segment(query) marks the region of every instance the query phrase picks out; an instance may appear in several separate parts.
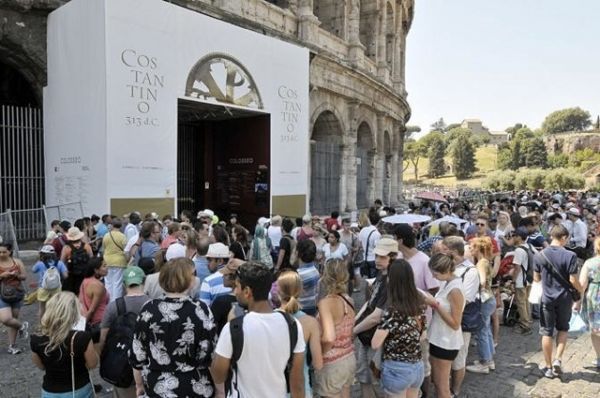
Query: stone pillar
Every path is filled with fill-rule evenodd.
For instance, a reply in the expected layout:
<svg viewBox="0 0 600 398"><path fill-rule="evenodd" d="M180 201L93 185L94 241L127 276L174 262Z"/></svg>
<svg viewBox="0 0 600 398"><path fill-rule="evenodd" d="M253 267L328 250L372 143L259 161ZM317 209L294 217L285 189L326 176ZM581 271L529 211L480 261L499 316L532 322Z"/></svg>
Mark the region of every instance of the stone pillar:
<svg viewBox="0 0 600 398"><path fill-rule="evenodd" d="M400 123L398 130L398 147L396 152L398 156L397 181L397 187L398 201L400 202L404 200L403 174L404 163L403 150L404 143L406 130L404 123Z"/></svg>
<svg viewBox="0 0 600 398"><path fill-rule="evenodd" d="M360 42L360 0L349 0L349 7L347 28L348 36L349 60L352 65L357 65L358 61L363 55L366 47Z"/></svg>
<svg viewBox="0 0 600 398"><path fill-rule="evenodd" d="M399 170L399 154L397 150L392 154L391 169L391 176L390 199L391 197L390 204L392 206L397 206L399 203L399 183L400 183L398 175L399 171L401 174L401 170Z"/></svg>
<svg viewBox="0 0 600 398"><path fill-rule="evenodd" d="M298 10L299 0L288 0L288 8L292 13L297 14Z"/></svg>
<svg viewBox="0 0 600 398"><path fill-rule="evenodd" d="M403 46L404 44L402 39L404 34L403 29L403 8L400 6L396 13L396 24L394 38L394 51L392 67L392 81L395 91L401 94L404 90L402 71Z"/></svg>
<svg viewBox="0 0 600 398"><path fill-rule="evenodd" d="M355 101L347 103L348 116L347 129L344 133L344 141L345 145L344 152L344 160L342 164L342 169L345 175L345 181L347 193L347 197L344 203L345 207L340 208L346 211L352 211L357 209L357 164L356 160L357 132L358 128L357 123L357 114L359 107L359 103Z"/></svg>
<svg viewBox="0 0 600 398"><path fill-rule="evenodd" d="M377 70L377 74L379 78L385 81L388 75L388 71L386 59L386 40L387 22L385 17L386 7L384 2L383 5L378 12L378 17L379 25L377 33L377 53L376 60Z"/></svg>
<svg viewBox="0 0 600 398"><path fill-rule="evenodd" d="M374 163L373 182L370 195L372 195L371 201L373 201L377 198L381 198L385 202L386 199L382 197L385 178L385 171L384 167L385 157L385 151L383 147L384 143L383 135L384 127L384 114L377 114L374 136L376 137L374 144L375 155L374 156Z"/></svg>
<svg viewBox="0 0 600 398"><path fill-rule="evenodd" d="M318 43L318 38L320 22L317 17L313 13L313 0L298 0L298 38L302 41L308 43Z"/></svg>

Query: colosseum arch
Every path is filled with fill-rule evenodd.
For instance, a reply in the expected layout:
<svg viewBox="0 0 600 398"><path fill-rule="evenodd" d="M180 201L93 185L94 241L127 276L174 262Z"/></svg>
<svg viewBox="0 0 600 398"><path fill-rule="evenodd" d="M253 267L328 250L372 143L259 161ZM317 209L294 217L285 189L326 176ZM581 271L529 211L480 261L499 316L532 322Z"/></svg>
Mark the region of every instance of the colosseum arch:
<svg viewBox="0 0 600 398"><path fill-rule="evenodd" d="M374 144L372 129L365 120L359 126L357 132L356 163L356 200L357 208L361 209L369 207L370 201L370 194L373 190L373 184L374 154L375 142Z"/></svg>
<svg viewBox="0 0 600 398"><path fill-rule="evenodd" d="M342 39L346 39L346 26L347 22L346 1L334 0L314 0L313 5L313 13L319 20L321 24L320 27Z"/></svg>
<svg viewBox="0 0 600 398"><path fill-rule="evenodd" d="M378 20L379 16L377 0L360 0L360 11L359 34L360 41L365 47L365 55L374 61L376 60L377 50L377 44Z"/></svg>
<svg viewBox="0 0 600 398"><path fill-rule="evenodd" d="M330 110L324 110L317 115L312 128L310 154L311 159L310 196L310 211L314 214L327 214L340 208L340 182L342 157L343 130L339 118Z"/></svg>

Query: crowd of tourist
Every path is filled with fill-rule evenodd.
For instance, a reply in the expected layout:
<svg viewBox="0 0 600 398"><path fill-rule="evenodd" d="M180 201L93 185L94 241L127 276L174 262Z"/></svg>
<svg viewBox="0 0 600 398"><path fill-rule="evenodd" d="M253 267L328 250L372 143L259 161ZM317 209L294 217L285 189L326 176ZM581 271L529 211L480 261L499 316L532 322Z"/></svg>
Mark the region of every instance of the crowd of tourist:
<svg viewBox="0 0 600 398"><path fill-rule="evenodd" d="M540 365L541 377L560 377L572 313L583 316L589 327L597 359L593 366L600 370L600 278L599 197L595 194L530 192L448 197L443 200L410 202L406 211L385 207L380 201L354 218L334 212L326 219L308 214L296 220L285 217L260 218L254 226L241 226L235 217L224 223L208 208L194 215L185 210L178 218L133 212L122 218L107 215L79 220L54 222L33 271L38 277L39 326L29 339L34 364L45 371L41 397L91 397L96 389L88 371L100 365L100 375L114 386L114 397L350 397L352 384L360 383L361 397L430 397L459 397L466 372L484 375L496 370L495 354L500 343L500 323L513 326L515 335L531 335L537 317L544 360ZM25 265L12 257L10 243L0 243L0 320L8 329L9 353L18 355L17 336L27 339L30 325L17 319L24 295ZM429 216L429 221L409 224L385 222L395 213ZM477 361L467 364L468 350L476 344Z"/></svg>

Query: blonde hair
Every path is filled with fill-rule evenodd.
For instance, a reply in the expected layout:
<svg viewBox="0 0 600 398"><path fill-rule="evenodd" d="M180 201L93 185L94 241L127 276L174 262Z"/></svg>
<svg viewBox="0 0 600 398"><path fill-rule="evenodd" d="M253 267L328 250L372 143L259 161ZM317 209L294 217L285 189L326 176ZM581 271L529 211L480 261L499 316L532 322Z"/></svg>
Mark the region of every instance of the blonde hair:
<svg viewBox="0 0 600 398"><path fill-rule="evenodd" d="M282 309L287 313L293 314L299 311L301 308L298 298L302 291L302 280L298 273L294 271L286 271L281 274L277 280L279 298L282 303Z"/></svg>
<svg viewBox="0 0 600 398"><path fill-rule="evenodd" d="M168 262L161 268L159 276L159 285L166 293L180 293L184 292L190 288L192 281L194 277L193 274L195 267L193 261L187 258L182 257L180 258L176 258Z"/></svg>
<svg viewBox="0 0 600 398"><path fill-rule="evenodd" d="M491 240L491 238L486 236L487 237L483 237L473 238L470 242L470 246L474 249L478 251L483 257L487 259L491 259L493 252L493 246Z"/></svg>
<svg viewBox="0 0 600 398"><path fill-rule="evenodd" d="M323 286L327 294L342 294L347 292L349 276L345 262L339 259L330 259L325 262L323 273L320 282Z"/></svg>
<svg viewBox="0 0 600 398"><path fill-rule="evenodd" d="M80 308L79 301L73 293L67 291L63 291L58 293L49 299L46 305L46 310L42 318L40 327L41 333L50 339L44 350L44 354L48 355L56 349L60 349L63 343L68 346L71 343L66 341L70 332L75 324L80 320Z"/></svg>

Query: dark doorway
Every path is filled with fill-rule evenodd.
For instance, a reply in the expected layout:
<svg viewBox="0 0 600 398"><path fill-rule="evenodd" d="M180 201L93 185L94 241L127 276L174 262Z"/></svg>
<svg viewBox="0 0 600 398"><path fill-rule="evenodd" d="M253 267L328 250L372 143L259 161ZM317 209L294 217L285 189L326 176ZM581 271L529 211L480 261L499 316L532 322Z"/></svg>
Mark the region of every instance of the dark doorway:
<svg viewBox="0 0 600 398"><path fill-rule="evenodd" d="M238 108L179 99L178 110L179 115L178 132L178 168L177 172L178 212L187 209L195 213L201 209L210 208L223 220L228 221L231 215L235 214L241 224L250 229L260 217L269 215L270 199L270 115Z"/></svg>

